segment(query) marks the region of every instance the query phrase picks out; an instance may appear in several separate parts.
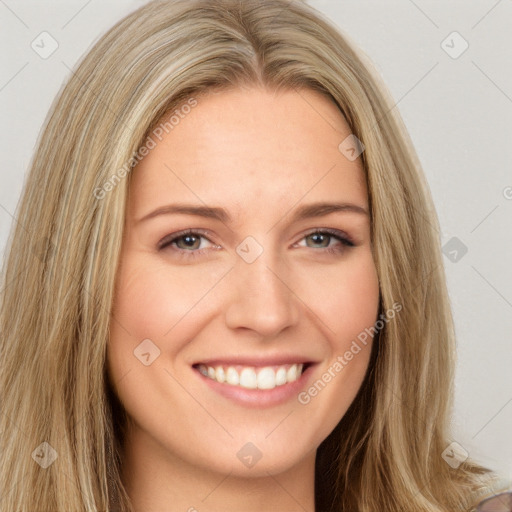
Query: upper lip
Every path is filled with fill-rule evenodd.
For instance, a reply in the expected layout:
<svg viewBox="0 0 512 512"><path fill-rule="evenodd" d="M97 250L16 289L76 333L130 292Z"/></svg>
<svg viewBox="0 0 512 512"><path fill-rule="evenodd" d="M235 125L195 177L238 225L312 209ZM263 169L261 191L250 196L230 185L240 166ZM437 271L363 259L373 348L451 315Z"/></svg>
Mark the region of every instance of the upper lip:
<svg viewBox="0 0 512 512"><path fill-rule="evenodd" d="M196 366L200 364L213 367L218 366L239 366L257 367L276 366L288 364L298 364L303 363L311 364L316 363L310 357L293 355L277 355L272 357L250 356L237 356L219 357L208 359L203 359L194 363L193 366Z"/></svg>

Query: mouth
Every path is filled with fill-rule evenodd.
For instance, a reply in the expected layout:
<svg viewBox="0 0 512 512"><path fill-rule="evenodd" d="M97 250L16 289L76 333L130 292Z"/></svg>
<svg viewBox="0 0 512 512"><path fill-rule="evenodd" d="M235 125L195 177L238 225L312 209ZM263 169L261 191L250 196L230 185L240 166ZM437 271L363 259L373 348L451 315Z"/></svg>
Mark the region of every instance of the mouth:
<svg viewBox="0 0 512 512"><path fill-rule="evenodd" d="M258 358L231 359L202 361L192 365L192 369L202 383L206 386L205 393L211 392L237 406L248 408L269 408L296 401L301 390L305 388L314 375L314 368L319 364L301 358L284 356L282 357L262 359Z"/></svg>
<svg viewBox="0 0 512 512"><path fill-rule="evenodd" d="M238 364L216 363L197 363L192 367L206 378L224 385L252 390L269 390L285 386L300 379L303 374L313 364L310 362L295 363L291 363L273 365L255 366Z"/></svg>

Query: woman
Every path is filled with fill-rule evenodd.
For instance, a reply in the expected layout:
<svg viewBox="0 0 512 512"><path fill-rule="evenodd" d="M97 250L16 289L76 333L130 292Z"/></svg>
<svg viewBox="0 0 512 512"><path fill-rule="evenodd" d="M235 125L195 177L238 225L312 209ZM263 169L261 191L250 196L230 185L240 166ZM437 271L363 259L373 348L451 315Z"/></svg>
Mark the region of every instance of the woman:
<svg viewBox="0 0 512 512"><path fill-rule="evenodd" d="M52 108L25 188L7 262L1 320L2 464L3 511L309 510L324 511L467 511L497 489L496 476L468 459L449 434L454 356L452 325L432 203L408 136L382 87L341 35L304 3L286 1L191 0L150 3L111 28L82 61Z"/></svg>

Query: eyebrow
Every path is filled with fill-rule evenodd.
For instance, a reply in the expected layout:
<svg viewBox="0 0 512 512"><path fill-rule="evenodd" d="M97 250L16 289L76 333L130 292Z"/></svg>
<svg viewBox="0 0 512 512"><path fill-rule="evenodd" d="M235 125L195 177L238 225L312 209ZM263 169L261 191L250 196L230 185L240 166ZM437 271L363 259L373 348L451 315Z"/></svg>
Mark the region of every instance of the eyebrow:
<svg viewBox="0 0 512 512"><path fill-rule="evenodd" d="M231 216L225 209L218 207L191 205L189 204L170 204L158 208L149 213L136 221L138 223L154 218L161 215L180 214L191 215L218 220L226 224L232 222ZM362 206L351 203L344 202L340 203L320 202L302 206L296 210L292 217L292 222L296 222L304 219L324 216L336 212L347 212L356 213L369 216L368 210Z"/></svg>

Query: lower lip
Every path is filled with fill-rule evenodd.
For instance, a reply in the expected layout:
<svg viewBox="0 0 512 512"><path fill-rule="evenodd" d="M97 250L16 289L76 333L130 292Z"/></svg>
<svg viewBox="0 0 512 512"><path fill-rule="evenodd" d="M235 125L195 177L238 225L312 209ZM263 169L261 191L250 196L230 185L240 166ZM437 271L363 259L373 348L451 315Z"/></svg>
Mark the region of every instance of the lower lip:
<svg viewBox="0 0 512 512"><path fill-rule="evenodd" d="M301 390L305 387L315 365L310 364L297 380L268 390L255 389L251 389L220 383L202 374L196 369L193 369L196 373L212 390L226 398L239 404L247 407L262 408L276 406L288 402L292 399L296 399Z"/></svg>

